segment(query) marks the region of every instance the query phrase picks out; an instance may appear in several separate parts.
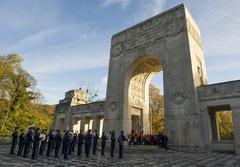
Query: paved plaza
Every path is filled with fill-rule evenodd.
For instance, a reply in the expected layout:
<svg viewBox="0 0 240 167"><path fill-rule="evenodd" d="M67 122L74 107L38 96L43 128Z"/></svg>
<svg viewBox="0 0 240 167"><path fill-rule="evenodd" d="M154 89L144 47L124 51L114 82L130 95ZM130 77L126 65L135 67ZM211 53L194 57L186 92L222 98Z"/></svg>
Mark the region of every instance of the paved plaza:
<svg viewBox="0 0 240 167"><path fill-rule="evenodd" d="M160 150L154 146L133 146L125 151L124 158L123 160L119 160L116 153L114 158L109 157L108 151L105 156L98 155L95 156L91 155L90 158L80 157L73 155L69 160L65 160L61 157L58 159L51 157L39 156L37 160L32 160L27 158L19 157L15 155L9 155L9 146L0 146L0 167L13 167L18 166L25 167L32 166L36 167L45 166L54 166L58 167L71 166L122 166L126 167L131 166L160 166L183 167L213 167L240 167L240 155L231 154L215 153L190 153L180 152L169 150Z"/></svg>

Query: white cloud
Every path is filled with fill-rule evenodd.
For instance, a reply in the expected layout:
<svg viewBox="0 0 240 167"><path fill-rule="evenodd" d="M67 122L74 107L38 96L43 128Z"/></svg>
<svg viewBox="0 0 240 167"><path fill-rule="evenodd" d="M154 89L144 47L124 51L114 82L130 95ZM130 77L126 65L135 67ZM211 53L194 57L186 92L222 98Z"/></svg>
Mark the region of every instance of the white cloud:
<svg viewBox="0 0 240 167"><path fill-rule="evenodd" d="M153 16L162 12L164 8L165 2L167 0L142 0L140 4L139 9L134 16L134 20L137 21L141 21L149 18Z"/></svg>
<svg viewBox="0 0 240 167"><path fill-rule="evenodd" d="M129 5L132 0L103 0L103 2L102 6L104 7L108 7L116 4L121 5L119 6L123 9L126 9L128 5Z"/></svg>

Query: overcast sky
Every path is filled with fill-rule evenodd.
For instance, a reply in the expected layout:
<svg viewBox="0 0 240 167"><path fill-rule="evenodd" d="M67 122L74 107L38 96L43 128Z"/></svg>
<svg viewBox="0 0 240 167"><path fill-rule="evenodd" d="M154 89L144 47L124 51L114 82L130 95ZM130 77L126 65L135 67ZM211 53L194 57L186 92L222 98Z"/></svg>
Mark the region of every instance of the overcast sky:
<svg viewBox="0 0 240 167"><path fill-rule="evenodd" d="M32 74L38 81L38 87L45 97L46 103L53 104L64 97L64 92L70 89L74 89L86 84L90 83L100 90L100 98L105 97L107 75L110 45L110 40L112 35L124 29L181 3L185 3L200 27L202 39L206 60L209 83L213 83L226 81L240 79L240 0L219 0L215 1L205 0L187 0L183 1L177 0L20 0L0 0L0 54L16 53L20 55L24 58L24 68ZM152 82L156 84L161 88L162 83L161 75L157 75Z"/></svg>

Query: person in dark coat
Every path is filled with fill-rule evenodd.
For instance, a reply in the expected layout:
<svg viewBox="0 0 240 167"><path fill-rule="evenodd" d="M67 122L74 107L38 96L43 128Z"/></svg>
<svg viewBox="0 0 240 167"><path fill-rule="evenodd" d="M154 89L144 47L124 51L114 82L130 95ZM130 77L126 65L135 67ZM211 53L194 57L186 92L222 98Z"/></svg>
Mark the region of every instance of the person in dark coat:
<svg viewBox="0 0 240 167"><path fill-rule="evenodd" d="M55 146L55 158L59 158L58 154L59 152L59 150L61 146L62 141L62 137L60 133L60 130L55 131L57 132L54 138L55 142L54 140Z"/></svg>
<svg viewBox="0 0 240 167"><path fill-rule="evenodd" d="M124 134L124 131L122 130L118 138L119 148L119 159L122 159L123 155L124 142L127 141L127 140Z"/></svg>
<svg viewBox="0 0 240 167"><path fill-rule="evenodd" d="M98 143L99 136L97 131L96 129L93 137L93 155L97 154L96 153L96 151Z"/></svg>
<svg viewBox="0 0 240 167"><path fill-rule="evenodd" d="M16 127L14 131L11 136L12 136L12 140L10 154L15 154L15 150L18 140L18 127Z"/></svg>
<svg viewBox="0 0 240 167"><path fill-rule="evenodd" d="M73 136L72 148L72 152L76 151L75 150L75 148L77 141L77 137L78 139L77 133L74 133Z"/></svg>
<svg viewBox="0 0 240 167"><path fill-rule="evenodd" d="M80 130L80 133L78 135L78 156L81 156L83 147L84 137L83 130Z"/></svg>
<svg viewBox="0 0 240 167"><path fill-rule="evenodd" d="M41 138L40 135L39 128L36 128L34 135L33 144L32 159L36 159L38 154L39 146Z"/></svg>
<svg viewBox="0 0 240 167"><path fill-rule="evenodd" d="M73 142L73 135L74 135L72 130L69 134L70 138L70 140L68 148L68 155L71 155L72 154Z"/></svg>
<svg viewBox="0 0 240 167"><path fill-rule="evenodd" d="M111 135L111 153L110 153L112 158L113 157L114 157L115 146L116 140L115 131L111 130L113 131L109 131L109 132Z"/></svg>
<svg viewBox="0 0 240 167"><path fill-rule="evenodd" d="M49 134L48 135L48 143L47 147L48 145L47 150L46 156L48 156L49 157L52 150L53 145L52 147L53 143L54 145L54 137L53 130L50 130Z"/></svg>
<svg viewBox="0 0 240 167"><path fill-rule="evenodd" d="M45 150L46 145L47 141L47 135L46 130L42 130L42 131L41 135L40 133L41 141L39 152L39 155L42 155L44 150Z"/></svg>
<svg viewBox="0 0 240 167"><path fill-rule="evenodd" d="M25 137L24 153L23 157L27 158L30 150L31 145L33 141L33 129L31 126L28 130L28 131Z"/></svg>
<svg viewBox="0 0 240 167"><path fill-rule="evenodd" d="M17 155L20 156L22 156L23 148L24 148L25 138L24 130L22 129L21 128L21 132L19 136L19 144L18 151Z"/></svg>
<svg viewBox="0 0 240 167"><path fill-rule="evenodd" d="M86 157L89 157L91 145L92 145L92 139L91 130L88 130L88 131L85 137L85 151Z"/></svg>
<svg viewBox="0 0 240 167"><path fill-rule="evenodd" d="M104 156L105 147L106 143L107 137L105 134L105 132L102 132L101 141L101 155Z"/></svg>
<svg viewBox="0 0 240 167"><path fill-rule="evenodd" d="M163 137L163 148L168 149L167 146L168 142L168 138L166 134L164 134Z"/></svg>
<svg viewBox="0 0 240 167"><path fill-rule="evenodd" d="M66 129L65 131L64 129L63 134L64 132L63 136L63 140L61 153L64 154L64 150L65 142L64 138L66 137L67 133Z"/></svg>
<svg viewBox="0 0 240 167"><path fill-rule="evenodd" d="M158 141L158 144L159 148L163 148L163 133L161 132L160 131L157 137Z"/></svg>
<svg viewBox="0 0 240 167"><path fill-rule="evenodd" d="M63 148L64 146L64 159L67 160L68 159L69 149L70 149L69 146L72 139L71 138L71 133L70 135L69 131L65 131L67 132L65 133L63 141L64 145Z"/></svg>

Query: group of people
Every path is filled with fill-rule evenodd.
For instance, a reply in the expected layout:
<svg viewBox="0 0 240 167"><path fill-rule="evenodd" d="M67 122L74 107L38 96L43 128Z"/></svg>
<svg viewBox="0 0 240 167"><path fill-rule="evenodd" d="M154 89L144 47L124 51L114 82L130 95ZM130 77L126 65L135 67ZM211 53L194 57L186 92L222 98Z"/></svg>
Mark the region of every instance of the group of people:
<svg viewBox="0 0 240 167"><path fill-rule="evenodd" d="M148 135L150 134L145 135L143 134L143 130L140 129L140 131L134 130L132 130L132 133L128 135L128 144L131 145L159 145L159 148L163 148L167 149L168 139L167 135L162 132L159 132L158 135Z"/></svg>
<svg viewBox="0 0 240 167"><path fill-rule="evenodd" d="M81 157L84 149L86 157L89 157L92 148L92 154L95 155L97 150L98 142L101 138L101 155L104 156L106 142L108 138L103 131L100 139L97 129L92 133L91 129L85 133L81 129L79 133L73 133L73 131L65 130L62 135L61 130L49 130L51 131L43 130L42 129L41 133L39 128L29 127L27 132L25 135L23 129L19 133L17 126L12 134L12 143L11 147L10 154L15 154L15 149L18 144L17 156L22 156L28 158L31 151L31 159L37 159L38 154L43 155L46 150L46 156L51 156L52 152L54 152L54 157L59 159L59 153L63 154L64 159L68 159L68 158L74 151L77 146L77 155ZM124 142L127 140L122 130L120 134L117 139L114 131L109 131L110 135L110 149L111 147L110 156L112 157L114 156L115 148L115 143L118 142L119 146L119 159L123 159L123 154ZM32 153L31 150L32 148Z"/></svg>

